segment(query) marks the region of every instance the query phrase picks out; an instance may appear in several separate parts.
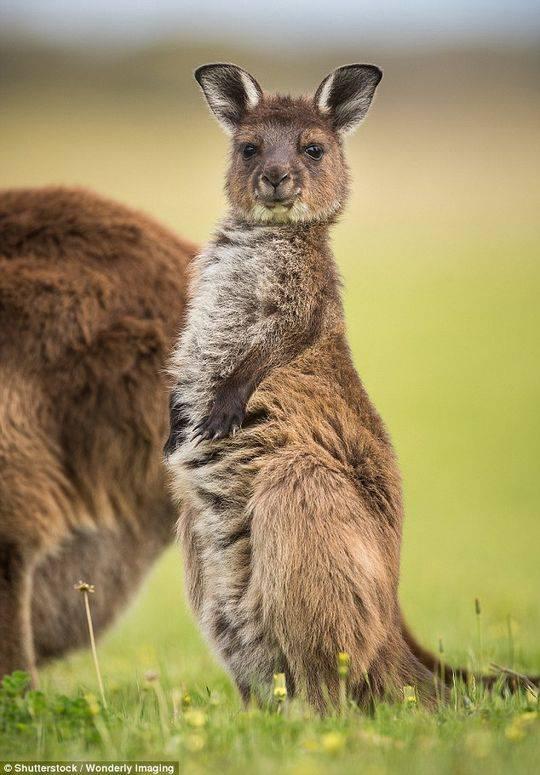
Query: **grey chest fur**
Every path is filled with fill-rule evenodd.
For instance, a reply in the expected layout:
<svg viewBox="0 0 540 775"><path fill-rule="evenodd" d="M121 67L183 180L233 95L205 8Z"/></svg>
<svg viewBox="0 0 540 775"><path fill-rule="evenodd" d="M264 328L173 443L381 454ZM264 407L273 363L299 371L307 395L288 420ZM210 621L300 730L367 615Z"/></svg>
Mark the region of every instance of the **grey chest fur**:
<svg viewBox="0 0 540 775"><path fill-rule="evenodd" d="M260 326L268 316L277 312L283 299L283 289L298 270L302 258L297 246L275 228L262 226L245 232L224 228L198 257L194 267L195 282L186 326L174 353L172 372L177 381L177 392L192 429L206 412L216 383L229 375L233 367L263 333Z"/></svg>

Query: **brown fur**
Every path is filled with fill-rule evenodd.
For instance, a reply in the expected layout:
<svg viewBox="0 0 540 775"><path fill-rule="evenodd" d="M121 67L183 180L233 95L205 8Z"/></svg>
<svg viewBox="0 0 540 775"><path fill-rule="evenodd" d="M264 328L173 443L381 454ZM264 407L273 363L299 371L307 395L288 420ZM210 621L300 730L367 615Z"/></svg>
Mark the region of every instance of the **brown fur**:
<svg viewBox="0 0 540 775"><path fill-rule="evenodd" d="M167 402L162 367L172 339L182 323L186 294L186 266L195 249L143 215L82 190L49 189L0 191L0 632L0 676L17 668L35 673L35 664L88 642L81 601L72 585L80 578L96 584L92 605L96 630L102 632L128 600L144 574L171 539L174 513L165 488L161 452L167 425Z"/></svg>

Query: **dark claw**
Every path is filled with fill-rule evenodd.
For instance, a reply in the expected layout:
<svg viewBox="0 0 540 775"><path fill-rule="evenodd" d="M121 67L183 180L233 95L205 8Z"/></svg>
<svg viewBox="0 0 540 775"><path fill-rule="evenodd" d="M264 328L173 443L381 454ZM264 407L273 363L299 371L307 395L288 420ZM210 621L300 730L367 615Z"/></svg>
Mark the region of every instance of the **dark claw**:
<svg viewBox="0 0 540 775"><path fill-rule="evenodd" d="M196 446L203 441L211 438L211 429L210 431L211 420L210 416L206 416L194 427L191 439L193 443L197 438L198 440Z"/></svg>
<svg viewBox="0 0 540 775"><path fill-rule="evenodd" d="M194 432L202 428L208 421L208 417L204 417L193 429Z"/></svg>

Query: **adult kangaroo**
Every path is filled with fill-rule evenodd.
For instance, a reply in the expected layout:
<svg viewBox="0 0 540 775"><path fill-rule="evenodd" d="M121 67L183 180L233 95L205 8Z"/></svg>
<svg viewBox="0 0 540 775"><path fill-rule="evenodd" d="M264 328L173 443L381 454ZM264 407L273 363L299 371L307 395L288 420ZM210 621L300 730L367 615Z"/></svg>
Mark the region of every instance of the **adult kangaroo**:
<svg viewBox="0 0 540 775"><path fill-rule="evenodd" d="M36 664L89 642L81 602L72 585L80 578L96 584L92 603L94 625L99 633L125 604L143 576L174 535L175 512L165 485L162 449L168 426L167 393L163 371L166 355L182 323L186 301L187 269L195 248L141 214L82 190L48 188L0 191L0 629L0 676L18 668L34 673Z"/></svg>
<svg viewBox="0 0 540 775"><path fill-rule="evenodd" d="M326 77L311 98L266 95L252 75L234 65L216 64L199 67L195 75L215 116L233 139L226 185L231 210L195 263L195 281L186 323L173 355L170 371L176 385L171 400L171 433L166 449L174 490L181 503L179 533L184 548L188 594L202 627L246 699L253 689L267 693L274 672L285 672L290 693L301 691L319 712L338 701L337 653L350 654L350 696L364 706L377 697L402 698L403 685L415 685L427 705L435 703L437 660L417 644L403 624L398 599L399 564L403 513L399 471L389 437L354 368L346 338L339 277L329 243L329 229L344 208L349 187L342 140L366 115L382 74L374 65L355 64L339 68Z"/></svg>

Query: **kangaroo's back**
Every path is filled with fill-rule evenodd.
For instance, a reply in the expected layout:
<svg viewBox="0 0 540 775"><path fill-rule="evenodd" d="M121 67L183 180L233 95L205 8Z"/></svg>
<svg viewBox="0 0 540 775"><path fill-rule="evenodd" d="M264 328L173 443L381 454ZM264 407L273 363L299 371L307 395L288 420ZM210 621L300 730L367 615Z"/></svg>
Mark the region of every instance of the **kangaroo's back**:
<svg viewBox="0 0 540 775"><path fill-rule="evenodd" d="M32 668L34 647L38 659L60 653L84 640L83 621L78 617L73 582L84 575L96 585L95 607L99 630L107 624L148 566L170 540L174 518L164 484L161 450L167 426L167 397L162 369L170 344L182 324L185 306L188 262L196 249L143 215L82 190L48 188L0 192L0 516L0 564L3 571L0 594L0 622L11 634L0 658L0 673L19 667Z"/></svg>

